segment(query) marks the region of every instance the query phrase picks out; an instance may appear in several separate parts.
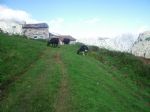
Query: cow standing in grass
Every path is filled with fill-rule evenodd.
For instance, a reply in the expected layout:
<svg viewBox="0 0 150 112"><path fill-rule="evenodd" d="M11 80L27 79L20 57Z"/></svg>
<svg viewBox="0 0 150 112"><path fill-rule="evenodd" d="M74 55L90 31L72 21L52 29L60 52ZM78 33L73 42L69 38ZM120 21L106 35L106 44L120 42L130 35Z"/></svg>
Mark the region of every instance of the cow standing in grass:
<svg viewBox="0 0 150 112"><path fill-rule="evenodd" d="M49 46L49 45L53 47L58 47L59 42L59 38L52 38L47 42L47 46Z"/></svg>
<svg viewBox="0 0 150 112"><path fill-rule="evenodd" d="M77 55L78 54L86 55L88 53L89 49L86 45L82 45L77 51Z"/></svg>
<svg viewBox="0 0 150 112"><path fill-rule="evenodd" d="M63 41L64 44L69 44L70 43L70 39L66 38L64 38Z"/></svg>

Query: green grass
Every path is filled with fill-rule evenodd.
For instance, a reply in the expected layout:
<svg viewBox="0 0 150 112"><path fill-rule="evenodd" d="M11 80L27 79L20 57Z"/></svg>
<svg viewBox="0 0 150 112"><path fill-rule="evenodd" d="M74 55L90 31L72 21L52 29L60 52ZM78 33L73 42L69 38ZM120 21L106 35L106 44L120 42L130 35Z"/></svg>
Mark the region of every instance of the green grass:
<svg viewBox="0 0 150 112"><path fill-rule="evenodd" d="M102 63L108 66L111 66L114 70L114 68L118 70L124 74L124 77L129 77L139 85L143 85L149 87L150 87L150 82L149 84L150 78L150 74L149 76L150 70L150 65L146 64L143 63L139 58L132 55L128 53L114 51L110 51L105 49L97 49L97 51L96 52L92 50L92 52L90 52L90 56L94 57L96 59Z"/></svg>
<svg viewBox="0 0 150 112"><path fill-rule="evenodd" d="M15 53L13 57L9 57L11 61L7 60L6 61L4 57L1 57L1 60L3 60L3 64L1 66L0 72L4 74L1 75L1 77L6 77L1 79L2 83L7 85L2 85L4 90L2 90L3 94L1 97L0 108L0 112L42 112L40 111L48 112L53 110L53 107L57 93L61 75L58 64L53 60L55 60L53 55L54 55L56 51L52 51L49 53L50 50L47 47L45 43L31 40L23 39L19 37L7 37L7 35L6 35L0 38L2 47L5 48L6 54L3 53L3 56L7 56L11 53L12 49L16 51L16 53L20 54L18 57ZM7 80L11 80L12 82L7 83L6 84ZM14 67L14 63L15 63L17 67ZM17 74L17 79L12 77L16 77ZM10 67L10 69L6 68Z"/></svg>
<svg viewBox="0 0 150 112"><path fill-rule="evenodd" d="M0 59L2 64L0 65L1 81L4 85L7 80L15 79L11 83L7 84L2 92L4 96L1 96L0 107L0 112L57 112L61 110L61 112L150 112L149 101L149 97L150 97L148 89L142 88L135 83L131 77L125 77L125 74L128 73L128 75L135 75L134 69L129 69L128 66L132 67L131 62L126 65L128 70L123 69L124 64L121 64L120 59L122 58L115 58L110 54L106 51L102 51L105 53L98 53L96 48L94 52L86 56L77 55L76 52L79 46L75 45L70 45L62 46L59 48L55 48L47 47L45 42L30 40L14 36L13 38L9 37L5 34L1 34L0 41ZM12 48L15 53L11 56ZM4 57L9 57L8 59L13 61L9 61ZM60 107L61 103L65 108ZM14 67L14 62L15 64L18 67ZM120 62L120 66L116 65ZM143 85L144 88L148 85ZM128 56L134 59L136 58ZM116 55L115 53L112 55Z"/></svg>
<svg viewBox="0 0 150 112"><path fill-rule="evenodd" d="M107 66L101 63L94 59L89 57L79 56L75 54L74 55L75 48L73 51L67 52L63 54L64 58L64 62L66 62L66 67L67 65L69 76L70 74L72 96L73 108L72 112L100 112L98 111L107 112L111 112L109 111L116 112L147 112L149 111L148 102L148 101L141 96L141 94L145 96L147 98L149 98L149 93L146 91L142 91L128 78L125 79L122 75L119 70L113 70ZM66 48L64 49L69 51L70 48Z"/></svg>
<svg viewBox="0 0 150 112"><path fill-rule="evenodd" d="M40 58L41 53L42 55L42 51L44 48L44 44L40 42L35 42L35 41L22 38L23 37L12 35L14 36L9 36L6 34L0 33L0 85L2 85L8 82L11 78L21 74L21 73L27 69L24 69L30 67L30 65ZM34 41L34 45L33 43Z"/></svg>

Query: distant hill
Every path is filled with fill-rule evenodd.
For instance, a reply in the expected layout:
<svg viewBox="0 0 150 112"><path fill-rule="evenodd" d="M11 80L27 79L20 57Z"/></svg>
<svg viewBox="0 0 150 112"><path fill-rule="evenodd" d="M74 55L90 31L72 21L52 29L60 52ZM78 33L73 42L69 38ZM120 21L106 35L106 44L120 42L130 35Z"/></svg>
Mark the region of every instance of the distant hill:
<svg viewBox="0 0 150 112"><path fill-rule="evenodd" d="M114 38L109 38L102 40L100 39L102 38L99 38L100 44L99 46L102 47L118 51L130 52L134 42L136 41L136 37L134 35L130 34L123 34Z"/></svg>
<svg viewBox="0 0 150 112"><path fill-rule="evenodd" d="M87 39L83 39L82 42L92 45L95 45L101 48L105 48L111 50L119 51L123 52L127 52L131 53L136 56L144 57L145 58L150 59L150 31L146 31L144 32L139 34L138 36L130 34L123 34L114 38L105 37L93 38Z"/></svg>
<svg viewBox="0 0 150 112"><path fill-rule="evenodd" d="M134 43L137 39L137 37L135 35L131 34L123 34L118 36L117 36L113 38L107 37L101 37L93 38L89 38L85 39L87 38L81 40L81 42L91 45L95 45L101 48L105 48L111 50L121 51L124 52L122 51L127 52L131 52L131 49Z"/></svg>

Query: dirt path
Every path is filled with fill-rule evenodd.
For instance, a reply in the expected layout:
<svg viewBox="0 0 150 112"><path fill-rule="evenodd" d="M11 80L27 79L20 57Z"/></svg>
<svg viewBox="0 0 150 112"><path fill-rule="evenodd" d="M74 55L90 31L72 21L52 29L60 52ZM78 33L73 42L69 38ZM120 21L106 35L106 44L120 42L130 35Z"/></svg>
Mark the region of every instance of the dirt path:
<svg viewBox="0 0 150 112"><path fill-rule="evenodd" d="M55 103L54 108L55 108L55 112L69 112L70 108L70 103L69 98L70 100L69 93L69 89L68 78L66 69L64 63L62 61L59 53L58 53L54 55L54 57L56 61L59 65L61 70L61 76L62 74L61 78L61 82L60 85L59 89L60 88L58 92L58 96Z"/></svg>

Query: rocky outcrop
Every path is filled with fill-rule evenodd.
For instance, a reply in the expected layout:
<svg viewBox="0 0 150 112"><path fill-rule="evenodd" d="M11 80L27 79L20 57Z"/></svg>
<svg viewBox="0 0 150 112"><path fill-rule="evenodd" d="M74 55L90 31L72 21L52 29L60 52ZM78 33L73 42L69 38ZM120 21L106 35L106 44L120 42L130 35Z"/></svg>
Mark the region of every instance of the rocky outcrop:
<svg viewBox="0 0 150 112"><path fill-rule="evenodd" d="M129 34L123 34L121 35L120 35L114 38L99 38L99 47L103 47L111 50L115 50L125 52L131 52L131 47L132 49L133 44L137 38L136 39L135 35Z"/></svg>
<svg viewBox="0 0 150 112"><path fill-rule="evenodd" d="M115 37L114 38L106 37L90 38L85 38L87 39L83 38L82 41L80 38L80 41L78 41L89 45L95 45L101 48L105 48L111 50L119 51L124 52L131 52L131 49L134 43L137 39L137 36L130 33L125 33L127 34L123 34Z"/></svg>
<svg viewBox="0 0 150 112"><path fill-rule="evenodd" d="M144 32L140 34L139 35L138 39L135 43L132 48L132 54L133 54L137 56L143 57L149 59L150 59L150 31L145 31L147 32Z"/></svg>
<svg viewBox="0 0 150 112"><path fill-rule="evenodd" d="M7 19L9 20L4 20L0 19L0 28L3 32L11 34L17 34L21 35L22 33L22 25L25 23L22 21L23 22L19 21L11 20Z"/></svg>
<svg viewBox="0 0 150 112"><path fill-rule="evenodd" d="M144 32L140 34L139 33L138 42L143 41L150 41L150 31L146 31Z"/></svg>

